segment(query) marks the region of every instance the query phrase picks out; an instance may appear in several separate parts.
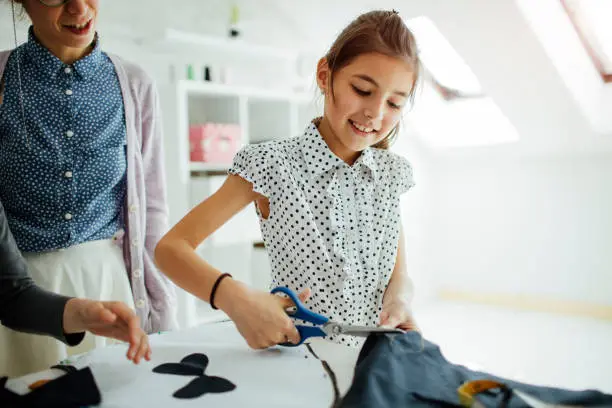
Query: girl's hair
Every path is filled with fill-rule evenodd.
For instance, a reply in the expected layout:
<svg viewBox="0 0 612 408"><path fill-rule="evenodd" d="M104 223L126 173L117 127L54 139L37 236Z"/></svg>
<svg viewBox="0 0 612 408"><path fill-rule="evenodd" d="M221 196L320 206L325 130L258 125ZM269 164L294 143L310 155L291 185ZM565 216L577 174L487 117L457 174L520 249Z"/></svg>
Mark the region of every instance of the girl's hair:
<svg viewBox="0 0 612 408"><path fill-rule="evenodd" d="M333 78L336 73L360 55L368 53L378 53L399 59L406 62L412 67L414 74L414 80L409 95L410 104L413 102L416 85L420 76L421 64L418 56L416 42L412 33L405 24L403 20L395 10L390 11L376 10L361 15L351 22L340 34L336 39L325 56L330 70L330 83L333 97ZM373 147L385 149L389 148L399 133L399 122L387 136Z"/></svg>

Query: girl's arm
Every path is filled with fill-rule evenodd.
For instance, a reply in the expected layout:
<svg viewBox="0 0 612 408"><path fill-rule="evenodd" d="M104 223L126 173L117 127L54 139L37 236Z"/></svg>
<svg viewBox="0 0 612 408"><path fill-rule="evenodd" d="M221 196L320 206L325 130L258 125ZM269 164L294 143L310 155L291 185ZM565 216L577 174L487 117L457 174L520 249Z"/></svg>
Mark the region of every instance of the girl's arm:
<svg viewBox="0 0 612 408"><path fill-rule="evenodd" d="M385 295L391 297L403 300L409 304L411 303L413 295L413 284L411 279L408 274L406 262L405 245L405 240L403 231L403 227L400 227L400 233L395 266L388 286Z"/></svg>
<svg viewBox="0 0 612 408"><path fill-rule="evenodd" d="M247 205L260 197L252 188L252 184L235 175L230 175L219 190L191 211L159 241L155 253L155 259L161 270L179 286L203 300L209 302L212 287L222 272L213 267L200 257L195 250L203 241ZM284 309L292 305L285 300L271 294L251 289L241 282L226 278L221 281L215 295L215 305L226 313L235 322L238 329L252 348L265 348L288 340L295 343L299 342L299 334ZM306 297L307 293L303 293L302 300Z"/></svg>
<svg viewBox="0 0 612 408"><path fill-rule="evenodd" d="M257 198L257 194L252 191L251 184L238 176L230 175L218 191L194 208L161 239L155 250L155 260L160 269L179 286L203 300L209 302L210 292L215 281L222 272L214 268L198 255L195 250L201 243L236 214ZM216 305L221 306L226 299L224 295L225 289L232 286L231 292L239 290L237 282L226 279L220 284L216 297Z"/></svg>
<svg viewBox="0 0 612 408"><path fill-rule="evenodd" d="M385 326L407 330L419 330L412 316L411 305L413 294L413 285L407 271L405 252L405 240L403 231L403 227L400 227L400 234L395 266L391 277L383 298L383 306L380 321L381 326Z"/></svg>

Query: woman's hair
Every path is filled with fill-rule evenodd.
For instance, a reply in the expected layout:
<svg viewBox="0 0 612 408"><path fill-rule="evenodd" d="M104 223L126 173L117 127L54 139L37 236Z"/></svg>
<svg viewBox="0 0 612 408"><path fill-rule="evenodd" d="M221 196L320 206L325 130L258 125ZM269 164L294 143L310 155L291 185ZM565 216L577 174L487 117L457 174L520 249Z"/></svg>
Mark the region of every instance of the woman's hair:
<svg viewBox="0 0 612 408"><path fill-rule="evenodd" d="M421 66L418 55L416 42L413 35L397 12L393 11L376 10L361 15L351 22L340 34L336 39L325 56L330 70L330 83L333 97L333 78L336 73L360 55L368 53L378 53L405 61L412 67L414 74L414 80L409 95L410 104L413 102L416 85L420 76ZM399 122L394 129L382 140L372 147L385 149L389 148L397 136L399 129Z"/></svg>

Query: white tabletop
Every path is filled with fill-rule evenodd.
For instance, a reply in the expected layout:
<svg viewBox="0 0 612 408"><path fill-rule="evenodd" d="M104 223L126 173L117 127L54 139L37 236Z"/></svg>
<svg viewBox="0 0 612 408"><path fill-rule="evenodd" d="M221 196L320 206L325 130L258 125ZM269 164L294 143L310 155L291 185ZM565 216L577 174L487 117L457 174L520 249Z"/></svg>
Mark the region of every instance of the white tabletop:
<svg viewBox="0 0 612 408"><path fill-rule="evenodd" d="M150 335L153 352L152 361L134 365L125 358L127 346L123 344L114 345L75 357L68 362L78 368L90 367L102 396L102 408L152 407L201 407L205 400L208 406L239 407L250 406L259 407L331 407L336 395L330 374L325 370L320 360L326 360L333 373L341 396L346 392L352 381L354 365L360 350L314 338L310 344L312 352L306 346L294 347L277 347L261 351L250 349L231 321L204 325L186 330ZM236 390L222 394L207 394L191 400L181 400L174 398L171 394L190 383L191 377L153 373L153 368L163 363L178 362L184 357L193 353L202 353L208 355L210 362L205 375L224 377L236 385ZM53 370L10 380L6 387L19 392L24 392L28 385L41 378L52 378L62 373ZM320 358L314 358L312 351Z"/></svg>

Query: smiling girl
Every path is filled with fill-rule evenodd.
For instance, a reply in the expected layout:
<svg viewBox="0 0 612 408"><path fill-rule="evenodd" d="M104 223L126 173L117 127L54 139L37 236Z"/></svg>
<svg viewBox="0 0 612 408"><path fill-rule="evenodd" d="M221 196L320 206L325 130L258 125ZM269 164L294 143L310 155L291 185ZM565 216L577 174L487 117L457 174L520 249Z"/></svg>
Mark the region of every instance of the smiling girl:
<svg viewBox="0 0 612 408"><path fill-rule="evenodd" d="M398 133L403 110L411 103L420 68L414 37L396 11L373 11L360 16L345 28L318 64L316 78L325 101L323 117L314 119L299 137L246 146L237 154L225 182L220 189L185 216L159 243L156 250L156 263L178 285L226 312L251 347L262 348L288 341L298 343L299 335L284 309L288 302L268 293L254 290L215 269L196 254L193 250L217 229L250 203L255 203L265 244L272 266L272 286L286 286L300 294L311 310L338 322L356 325L380 325L410 329L416 328L410 309L412 289L405 265L399 199L413 184L411 167L405 159L386 150ZM338 335L331 339L349 345L357 345L356 339Z"/></svg>

